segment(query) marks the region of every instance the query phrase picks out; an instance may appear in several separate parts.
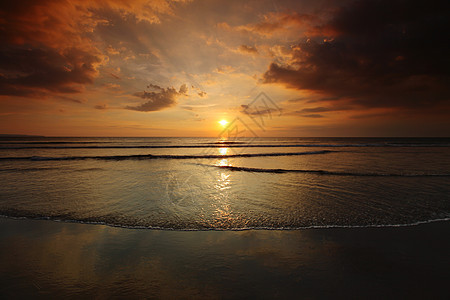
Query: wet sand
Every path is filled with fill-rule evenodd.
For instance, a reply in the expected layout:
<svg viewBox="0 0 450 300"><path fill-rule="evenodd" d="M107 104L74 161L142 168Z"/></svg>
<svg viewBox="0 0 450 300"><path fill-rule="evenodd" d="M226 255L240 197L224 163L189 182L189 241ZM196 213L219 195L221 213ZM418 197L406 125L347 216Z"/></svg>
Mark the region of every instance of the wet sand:
<svg viewBox="0 0 450 300"><path fill-rule="evenodd" d="M37 298L59 297L108 299L114 297L143 298L297 298L307 299L330 298L386 298L443 299L448 296L448 279L450 275L450 222L438 222L407 227L310 229L287 231L272 230L224 231L171 231L117 228L100 225L65 223L41 220L17 220L0 218L0 281L2 298L32 297Z"/></svg>

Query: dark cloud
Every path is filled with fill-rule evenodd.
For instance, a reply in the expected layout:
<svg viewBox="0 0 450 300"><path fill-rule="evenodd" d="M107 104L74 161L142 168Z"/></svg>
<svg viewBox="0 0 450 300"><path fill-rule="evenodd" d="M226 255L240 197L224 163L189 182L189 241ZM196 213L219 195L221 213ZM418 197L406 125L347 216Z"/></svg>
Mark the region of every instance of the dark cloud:
<svg viewBox="0 0 450 300"><path fill-rule="evenodd" d="M321 107L305 108L296 112L301 114L304 113L318 113L329 112L338 111L347 110L351 109L351 107L345 106L341 106L337 107Z"/></svg>
<svg viewBox="0 0 450 300"><path fill-rule="evenodd" d="M164 89L159 86L154 84L150 84L146 87L149 89L158 90L162 90Z"/></svg>
<svg viewBox="0 0 450 300"><path fill-rule="evenodd" d="M79 99L65 96L61 95L57 96L57 98L67 101L75 103L83 104L87 102L87 99L83 98Z"/></svg>
<svg viewBox="0 0 450 300"><path fill-rule="evenodd" d="M336 105L327 107L322 106L316 107L304 108L300 110L286 110L283 115L295 116L299 117L312 118L322 118L326 117L323 113L335 112L342 111L346 111L354 109L354 107L346 105ZM287 101L290 102L298 102L296 101Z"/></svg>
<svg viewBox="0 0 450 300"><path fill-rule="evenodd" d="M100 110L106 110L108 108L106 104L98 104L100 105L95 105L94 108Z"/></svg>
<svg viewBox="0 0 450 300"><path fill-rule="evenodd" d="M115 27L114 21L132 19L138 22L149 24L160 22L159 16L173 15L173 6L170 0L155 1L137 0L124 1L120 0L98 1L65 1L43 0L0 1L0 95L5 95L29 97L44 97L50 94L71 93L77 93L82 91L86 85L92 84L98 74L97 68L100 63L106 60L106 56L102 54L99 49L107 36L97 37L103 33L104 27ZM129 36L134 37L134 31L128 27L124 27L125 34L121 37L123 42ZM107 53L116 55L117 51L109 46ZM112 78L121 79L117 74L111 73ZM112 36L118 35L112 31Z"/></svg>
<svg viewBox="0 0 450 300"><path fill-rule="evenodd" d="M113 73L110 73L111 76L116 79L120 80L121 78L121 77Z"/></svg>
<svg viewBox="0 0 450 300"><path fill-rule="evenodd" d="M126 109L144 112L157 111L173 106L177 103L176 101L179 96L186 95L188 89L187 88L186 84L181 85L178 92L174 87L163 88L157 85L151 84L147 87L154 90L150 91L138 92L133 95L144 99L148 99L148 101L137 106L125 106Z"/></svg>
<svg viewBox="0 0 450 300"><path fill-rule="evenodd" d="M32 97L44 97L50 93L77 93L83 90L84 86L92 83L97 74L96 66L102 61L102 55L82 34L92 29L96 21L85 11L62 1L24 1L3 1L0 5L0 66L0 95L6 95Z"/></svg>
<svg viewBox="0 0 450 300"><path fill-rule="evenodd" d="M186 84L184 84L180 86L179 91L178 93L180 94L187 95L188 89Z"/></svg>
<svg viewBox="0 0 450 300"><path fill-rule="evenodd" d="M321 107L317 107L313 108L306 108L299 111L301 113L312 113L323 112L327 112L332 110L331 108Z"/></svg>
<svg viewBox="0 0 450 300"><path fill-rule="evenodd" d="M261 116L270 115L275 112L279 112L279 110L274 108L266 107L264 108L247 105L241 105L241 113L251 116Z"/></svg>
<svg viewBox="0 0 450 300"><path fill-rule="evenodd" d="M5 95L28 96L42 96L45 92L68 93L77 93L83 90L83 85L92 83L97 74L95 67L100 61L98 57L88 52L75 48L70 48L63 51L58 51L48 48L34 48L12 47L4 46L0 48L0 94Z"/></svg>
<svg viewBox="0 0 450 300"><path fill-rule="evenodd" d="M315 28L315 36L310 36L292 47L290 62L285 64L272 63L264 75L264 83L278 82L300 90L311 90L338 99L350 99L356 104L366 107L407 107L416 108L435 105L450 99L450 43L448 37L450 26L450 17L448 7L448 1L434 0L423 3L417 1L387 0L370 1L356 1L336 10L330 21Z"/></svg>
<svg viewBox="0 0 450 300"><path fill-rule="evenodd" d="M239 48L240 51L244 53L247 53L254 54L258 53L258 50L254 47L246 45L241 45Z"/></svg>
<svg viewBox="0 0 450 300"><path fill-rule="evenodd" d="M324 116L320 114L304 114L300 116L303 116L301 117L312 118L323 118Z"/></svg>

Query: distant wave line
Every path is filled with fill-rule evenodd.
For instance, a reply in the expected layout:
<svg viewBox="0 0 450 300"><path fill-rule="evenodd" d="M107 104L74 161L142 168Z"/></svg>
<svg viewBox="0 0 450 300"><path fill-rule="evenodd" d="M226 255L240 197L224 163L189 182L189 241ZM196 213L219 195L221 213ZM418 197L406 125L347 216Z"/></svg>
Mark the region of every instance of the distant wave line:
<svg viewBox="0 0 450 300"><path fill-rule="evenodd" d="M0 146L0 150L38 149L168 149L197 148L272 148L307 147L315 147L313 148L322 147L342 148L357 147L412 147L410 148L419 147L450 147L450 144L259 144L233 143L230 142L226 143L214 143L191 145L128 145L130 146L122 145L114 145L110 146L106 145L98 146L90 146L88 145L80 146L22 146L18 147ZM84 144L84 142L78 144Z"/></svg>
<svg viewBox="0 0 450 300"><path fill-rule="evenodd" d="M30 156L32 157L0 157L0 160L21 160L44 161L80 160L92 159L101 160L127 160L164 159L217 159L239 157L259 157L282 156L295 156L306 155L325 154L330 153L337 152L339 151L322 150L320 151L298 152L274 153L247 153L241 154L219 155L154 155L150 154L136 155L114 156L76 156L54 157Z"/></svg>
<svg viewBox="0 0 450 300"><path fill-rule="evenodd" d="M246 167L230 166L208 165L202 165L204 166L217 167L215 168L227 169L233 171L253 172L260 173L275 173L273 174L282 173L305 173L321 175L347 176L378 177L450 177L450 174L423 174L419 173L407 174L385 173L369 173L347 172L330 171L322 170L309 170L287 169L276 169L256 168Z"/></svg>
<svg viewBox="0 0 450 300"><path fill-rule="evenodd" d="M31 144L29 145L38 144L95 144L112 143L116 143L118 142L106 141L0 141L0 144L25 144L23 145ZM148 143L150 142L145 142Z"/></svg>

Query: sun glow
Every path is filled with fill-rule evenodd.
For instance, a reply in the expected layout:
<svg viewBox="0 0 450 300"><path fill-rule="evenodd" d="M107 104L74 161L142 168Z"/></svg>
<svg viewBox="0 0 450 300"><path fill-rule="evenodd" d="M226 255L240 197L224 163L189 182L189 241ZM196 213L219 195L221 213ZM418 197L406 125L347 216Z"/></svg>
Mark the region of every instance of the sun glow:
<svg viewBox="0 0 450 300"><path fill-rule="evenodd" d="M218 122L222 127L225 127L229 122L227 120L223 119Z"/></svg>

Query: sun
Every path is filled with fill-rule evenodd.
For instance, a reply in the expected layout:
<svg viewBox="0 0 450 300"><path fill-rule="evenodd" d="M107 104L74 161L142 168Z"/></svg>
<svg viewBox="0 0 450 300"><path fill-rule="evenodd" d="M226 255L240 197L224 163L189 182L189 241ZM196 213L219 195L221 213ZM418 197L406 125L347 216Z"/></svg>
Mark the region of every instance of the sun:
<svg viewBox="0 0 450 300"><path fill-rule="evenodd" d="M227 120L223 119L218 122L222 127L225 127L229 122Z"/></svg>

